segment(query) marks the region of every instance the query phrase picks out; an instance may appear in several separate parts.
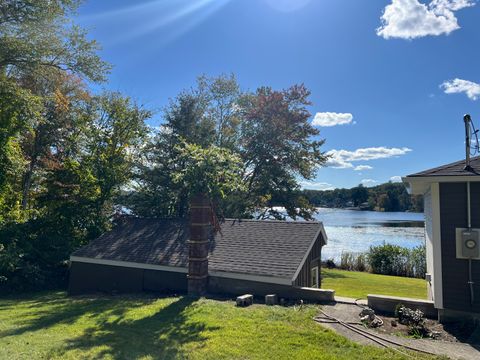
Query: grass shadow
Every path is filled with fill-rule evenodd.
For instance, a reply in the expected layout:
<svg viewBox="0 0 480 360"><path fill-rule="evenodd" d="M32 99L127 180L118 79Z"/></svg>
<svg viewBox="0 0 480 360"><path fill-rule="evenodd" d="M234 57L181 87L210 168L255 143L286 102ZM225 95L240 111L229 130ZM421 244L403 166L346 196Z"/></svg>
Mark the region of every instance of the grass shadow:
<svg viewBox="0 0 480 360"><path fill-rule="evenodd" d="M334 279L341 278L349 278L343 274L334 272L326 271L322 271L321 274L321 278L323 279L330 278Z"/></svg>
<svg viewBox="0 0 480 360"><path fill-rule="evenodd" d="M18 302L22 301L22 306L29 309L33 316L28 316L23 319L20 317L17 321L18 328L0 331L0 338L8 336L13 336L44 329L61 324L72 324L81 317L87 315L93 317L101 315L110 316L110 315L121 316L132 307L145 305L146 298L133 297L127 301L120 301L112 302L112 297L83 297L73 298L69 297L64 293L50 293L45 295L41 295L27 301L16 300L17 304L10 304L7 301L6 309L9 305L13 307L18 306ZM152 298L151 301L156 300Z"/></svg>
<svg viewBox="0 0 480 360"><path fill-rule="evenodd" d="M69 341L67 346L57 351L55 355L61 355L70 351L95 352L95 358L102 359L109 356L116 359L135 359L149 356L154 359L172 359L182 355L182 345L194 343L201 347L206 338L202 333L206 331L218 330L203 323L192 321L189 315L189 310L194 307L195 299L188 297L182 297L151 315L138 319L126 319L119 317L112 321L97 322L94 326L85 330L82 335Z"/></svg>

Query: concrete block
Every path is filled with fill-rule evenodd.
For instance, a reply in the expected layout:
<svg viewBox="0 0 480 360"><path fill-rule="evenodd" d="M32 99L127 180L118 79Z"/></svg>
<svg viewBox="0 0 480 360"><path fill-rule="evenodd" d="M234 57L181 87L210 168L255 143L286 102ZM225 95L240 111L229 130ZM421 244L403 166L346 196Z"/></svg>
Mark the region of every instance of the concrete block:
<svg viewBox="0 0 480 360"><path fill-rule="evenodd" d="M267 294L269 295L265 295L265 304L268 305L277 305L278 301L278 298L276 294Z"/></svg>
<svg viewBox="0 0 480 360"><path fill-rule="evenodd" d="M236 299L236 305L238 306L245 307L253 304L253 295L249 294L244 294L246 295L238 296Z"/></svg>
<svg viewBox="0 0 480 360"><path fill-rule="evenodd" d="M296 299L300 299L312 302L331 302L335 301L335 291L330 289L323 289L303 287L292 287L293 291L293 295L292 298Z"/></svg>
<svg viewBox="0 0 480 360"><path fill-rule="evenodd" d="M391 296L379 295L367 294L368 302L368 306L376 311L376 312L390 315L394 314L396 306L399 304L403 305L414 310L418 309L422 311L427 318L434 319L438 319L438 313L437 309L435 309L433 301L419 299L415 299Z"/></svg>

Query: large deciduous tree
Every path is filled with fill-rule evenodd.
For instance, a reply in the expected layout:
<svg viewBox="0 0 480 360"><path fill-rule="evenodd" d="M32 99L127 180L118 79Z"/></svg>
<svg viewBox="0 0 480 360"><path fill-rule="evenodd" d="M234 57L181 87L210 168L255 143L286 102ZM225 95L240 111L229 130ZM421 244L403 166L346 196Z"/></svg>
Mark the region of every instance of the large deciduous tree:
<svg viewBox="0 0 480 360"><path fill-rule="evenodd" d="M299 178L311 179L319 166L324 164L326 157L320 149L324 141L316 137L320 134L309 122L309 92L302 84L279 92L267 87L260 88L254 93L242 93L234 77L222 75L218 78L200 77L196 88L181 93L165 110L164 122L145 154L146 159L140 167L137 190L129 194L126 203L135 213L142 215L153 214L159 216L186 216L188 212L188 187L172 180L180 173L184 172L187 161L178 150L178 145L184 142L206 148L213 144L221 148L229 149L242 160L242 189L233 193L221 202L225 216L243 216L263 218L283 218L287 215L293 218L302 217L310 220L314 209L300 193ZM278 210L278 206L285 207L286 213Z"/></svg>
<svg viewBox="0 0 480 360"><path fill-rule="evenodd" d="M295 218L299 216L310 220L313 209L305 198L299 195L298 178L311 179L315 174L317 169L326 162L326 157L321 150L324 140L316 140L314 137L320 134L309 122L310 114L307 108L311 104L308 99L310 92L302 85L297 85L282 91L275 91L268 87L259 88L255 94L248 95L244 101L240 150L245 164L245 180L248 184L248 197L254 199L258 217L266 217L283 218L282 214L275 210L274 205L285 207L288 216Z"/></svg>

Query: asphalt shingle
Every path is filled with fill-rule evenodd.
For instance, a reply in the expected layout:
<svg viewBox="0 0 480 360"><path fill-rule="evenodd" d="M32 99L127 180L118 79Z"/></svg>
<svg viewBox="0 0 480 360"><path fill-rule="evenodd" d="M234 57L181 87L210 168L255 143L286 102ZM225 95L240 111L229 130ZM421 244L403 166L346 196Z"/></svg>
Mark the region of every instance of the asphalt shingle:
<svg viewBox="0 0 480 360"><path fill-rule="evenodd" d="M420 177L443 176L480 176L480 156L471 158L470 165L472 170L465 169L465 160L462 160L430 169L413 174L406 176L409 177Z"/></svg>
<svg viewBox="0 0 480 360"><path fill-rule="evenodd" d="M211 242L209 261L209 270L288 278L292 278L313 241L319 233L323 225L319 222L301 222L238 220L227 219L221 225L221 231L215 235ZM158 265L184 267L188 267L188 246L189 230L187 221L172 220L130 218L126 219L112 230L73 253L72 256Z"/></svg>

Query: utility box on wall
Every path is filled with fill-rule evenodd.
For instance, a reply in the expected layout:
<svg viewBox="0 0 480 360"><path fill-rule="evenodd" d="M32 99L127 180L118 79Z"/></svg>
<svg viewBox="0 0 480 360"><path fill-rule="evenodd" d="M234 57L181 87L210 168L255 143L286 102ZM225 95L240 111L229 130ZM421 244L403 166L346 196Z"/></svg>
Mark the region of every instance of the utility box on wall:
<svg viewBox="0 0 480 360"><path fill-rule="evenodd" d="M480 229L456 228L456 257L460 259L480 259Z"/></svg>

